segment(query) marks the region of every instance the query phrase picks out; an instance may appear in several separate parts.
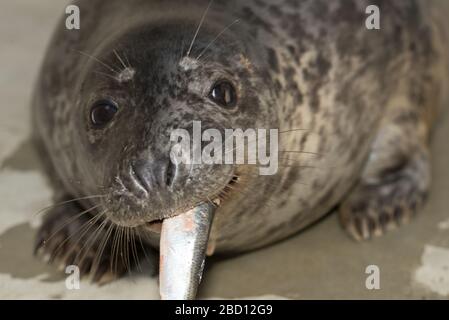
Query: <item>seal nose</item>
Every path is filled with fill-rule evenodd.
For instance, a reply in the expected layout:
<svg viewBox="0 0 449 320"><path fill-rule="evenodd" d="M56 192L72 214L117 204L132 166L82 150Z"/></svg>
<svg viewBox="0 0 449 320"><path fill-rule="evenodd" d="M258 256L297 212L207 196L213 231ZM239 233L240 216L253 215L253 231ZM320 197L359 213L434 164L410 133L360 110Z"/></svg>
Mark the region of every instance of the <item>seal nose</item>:
<svg viewBox="0 0 449 320"><path fill-rule="evenodd" d="M148 193L154 190L164 188L171 188L174 182L175 174L177 169L175 164L168 160L157 160L153 161L143 160L138 160L132 165L132 169L136 182L142 186Z"/></svg>

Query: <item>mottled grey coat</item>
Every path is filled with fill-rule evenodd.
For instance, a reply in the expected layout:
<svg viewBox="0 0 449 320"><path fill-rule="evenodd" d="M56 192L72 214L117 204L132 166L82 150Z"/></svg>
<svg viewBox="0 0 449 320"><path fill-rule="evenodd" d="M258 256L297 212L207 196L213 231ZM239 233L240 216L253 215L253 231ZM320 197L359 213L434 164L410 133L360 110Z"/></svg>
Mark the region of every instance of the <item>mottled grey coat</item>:
<svg viewBox="0 0 449 320"><path fill-rule="evenodd" d="M53 209L40 231L37 248L60 257L68 257L55 251L55 245L44 241L56 227L78 212L98 205L90 214L105 213L94 222L100 224L98 242L108 230L113 234L116 227L107 227L110 220L142 235L145 223L177 214L199 203L219 196L222 200L210 239L218 252L238 252L262 246L284 238L315 222L335 207L339 207L342 224L356 239L369 238L407 220L422 202L430 184L428 141L432 122L446 95L449 56L444 16L439 16L438 1L390 0L274 0L216 1L212 4L190 53L190 59L185 59L194 34L208 1L165 0L161 1L119 1L76 1L81 10L81 30L66 30L62 19L44 61L33 103L35 134L57 189L56 201L98 195L105 197L86 199ZM174 128L191 128L192 120L201 120L204 128L278 128L280 132L280 170L275 176L259 176L255 166L202 166L169 168L169 136ZM208 99L209 88L219 78L226 78L236 85L239 100L236 109L223 109ZM93 129L89 122L90 109L95 100L110 98L117 102L119 110L113 121L103 130ZM367 30L365 8L373 3L381 9L381 30ZM143 187L132 168L143 162L148 167L147 174L155 182L152 187ZM64 227L58 241L75 232L83 217ZM135 71L130 79L123 78L125 66ZM81 241L95 237L91 231L86 231ZM103 261L114 255L105 249ZM69 240L65 250L77 247ZM109 249L112 236L103 243ZM99 252L98 246L93 245L94 256Z"/></svg>

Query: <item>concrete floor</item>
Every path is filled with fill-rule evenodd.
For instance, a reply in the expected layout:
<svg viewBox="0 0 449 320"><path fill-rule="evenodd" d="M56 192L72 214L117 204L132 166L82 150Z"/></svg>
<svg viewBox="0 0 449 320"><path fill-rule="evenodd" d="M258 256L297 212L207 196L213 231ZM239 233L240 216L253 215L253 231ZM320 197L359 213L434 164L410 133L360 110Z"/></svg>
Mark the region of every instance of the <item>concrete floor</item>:
<svg viewBox="0 0 449 320"><path fill-rule="evenodd" d="M335 215L331 215L318 224L295 237L264 249L229 259L209 259L199 298L241 298L245 297L311 299L398 298L402 299L449 298L449 169L449 149L447 143L449 132L449 117L445 116L436 131L433 146L433 166L434 180L430 199L420 216L411 224L374 241L360 244L349 239L339 226ZM27 139L29 132L29 106L31 91L44 50L55 22L63 12L64 6L62 1L50 0L11 0L0 3L0 95L1 99L0 136L0 290L0 298L11 299L71 298L75 299L128 298L156 299L158 295L157 288L157 279L143 274L129 277L101 287L82 282L80 290L68 291L65 286L64 274L32 257L31 250L36 222L32 214L50 203L51 192L36 164L35 157ZM380 269L380 290L367 290L365 286L366 275L365 270L368 265L377 265Z"/></svg>

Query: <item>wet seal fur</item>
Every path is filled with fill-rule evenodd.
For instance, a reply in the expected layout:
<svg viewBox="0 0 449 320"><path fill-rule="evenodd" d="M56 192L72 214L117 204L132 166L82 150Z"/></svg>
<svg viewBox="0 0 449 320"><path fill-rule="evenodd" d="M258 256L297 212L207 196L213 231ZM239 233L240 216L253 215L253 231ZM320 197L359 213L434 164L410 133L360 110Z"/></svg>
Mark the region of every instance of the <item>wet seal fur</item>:
<svg viewBox="0 0 449 320"><path fill-rule="evenodd" d="M63 264L79 263L83 273L91 273L96 281L121 274L139 260L148 248L157 244L157 234L147 229L148 223L179 214L201 202L218 197L221 201L212 230L210 252L233 253L257 248L285 238L318 220L334 208L338 209L343 227L357 240L368 239L406 222L415 214L427 195L430 183L429 138L437 111L447 97L448 56L445 20L433 2L409 0L388 1L260 0L236 1L216 1L211 5L195 41L191 42L208 1L126 1L76 1L81 10L81 30L68 31L61 20L46 55L33 101L33 119L36 140L55 188L55 203L65 202L50 209L38 234L35 251ZM278 175L260 177L253 166L195 166L187 168L170 164L168 140L172 129L190 128L194 120L201 120L204 128L280 128L280 166ZM223 109L208 99L207 94L215 80L225 77L236 85L239 99L236 109ZM114 99L120 108L116 116L106 128L97 131L89 125L89 111L93 102L106 98ZM365 29L366 7L375 4L381 9L381 31Z"/></svg>

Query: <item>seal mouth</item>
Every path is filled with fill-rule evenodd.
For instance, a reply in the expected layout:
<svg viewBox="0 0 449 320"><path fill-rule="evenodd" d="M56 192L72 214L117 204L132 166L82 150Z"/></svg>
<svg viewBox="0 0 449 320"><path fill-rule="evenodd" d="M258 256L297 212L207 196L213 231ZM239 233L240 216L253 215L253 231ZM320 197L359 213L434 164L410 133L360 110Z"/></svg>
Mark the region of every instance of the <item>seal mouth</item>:
<svg viewBox="0 0 449 320"><path fill-rule="evenodd" d="M175 217L181 215L185 212L193 209L198 206L196 205L186 210L184 210L179 213L163 219L159 219L151 221L145 223L145 228L149 231L153 233L159 234L161 233L164 220ZM218 197L213 200L207 200L204 202L209 202L214 205L217 209L219 207L221 203L221 199Z"/></svg>
<svg viewBox="0 0 449 320"><path fill-rule="evenodd" d="M200 202L201 203L209 202L211 204L216 208L220 207L223 201L225 201L228 193L234 189L234 185L238 183L240 177L236 174L234 174L230 181L219 191L217 196L216 196L211 199L207 197ZM198 202L189 207L180 209L176 211L176 213L166 217L162 219L157 219L150 221L146 222L144 226L147 230L153 233L160 234L162 230L162 227L164 220L175 217L181 215L186 212L193 209L199 205Z"/></svg>
<svg viewBox="0 0 449 320"><path fill-rule="evenodd" d="M159 234L161 233L163 220L154 220L156 221L147 222L145 225L146 229L154 233L158 233Z"/></svg>

